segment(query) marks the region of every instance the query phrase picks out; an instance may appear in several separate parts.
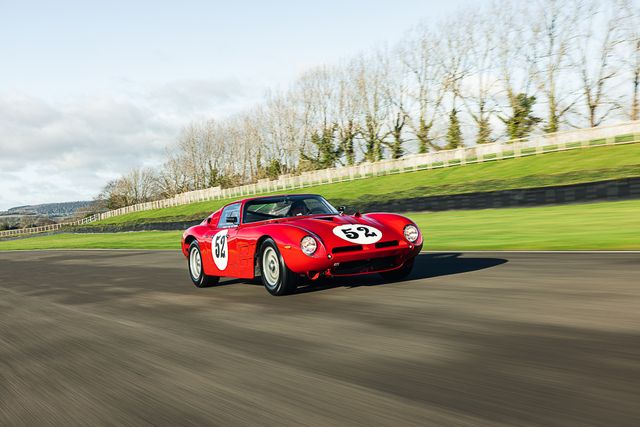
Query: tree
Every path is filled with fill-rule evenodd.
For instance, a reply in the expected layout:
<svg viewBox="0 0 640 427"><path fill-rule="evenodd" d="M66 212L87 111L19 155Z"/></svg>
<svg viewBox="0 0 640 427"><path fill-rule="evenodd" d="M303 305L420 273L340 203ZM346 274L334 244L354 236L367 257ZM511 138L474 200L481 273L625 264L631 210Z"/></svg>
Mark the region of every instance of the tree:
<svg viewBox="0 0 640 427"><path fill-rule="evenodd" d="M392 138L389 140L384 140L383 145L388 148L392 159L397 159L402 157L405 153L405 139L404 130L408 120L408 114L406 106L408 101L407 76L403 71L402 66L394 61L394 54L386 50L381 57L383 71L382 82L385 103L387 112L386 117L386 122L387 136Z"/></svg>
<svg viewBox="0 0 640 427"><path fill-rule="evenodd" d="M311 157L303 152L302 157L306 162L311 162L312 166L311 169L322 169L334 167L342 154L342 148L338 145L334 144L335 125L330 125L320 131L314 131L311 137L311 142L316 148L317 157Z"/></svg>
<svg viewBox="0 0 640 427"><path fill-rule="evenodd" d="M443 48L441 44L441 37L429 30L424 26L419 26L414 29L401 43L396 51L403 68L402 72L406 79L407 101L403 107L405 111L404 117L418 142L418 153L425 153L433 149L437 149L432 132L435 123L441 112L441 107L446 91L445 77L446 71L442 56Z"/></svg>
<svg viewBox="0 0 640 427"><path fill-rule="evenodd" d="M156 185L157 179L153 170L146 168L134 169L127 174L115 180L110 181L104 188L98 198L106 201L106 205L108 209L115 209L126 206L150 201L158 198L159 192Z"/></svg>
<svg viewBox="0 0 640 427"><path fill-rule="evenodd" d="M533 115L533 108L535 104L536 98L535 96L528 96L524 93L520 93L516 95L515 94L512 115L506 118L501 117L501 120L506 124L506 131L509 139L516 139L523 138L529 135L533 129L541 120L541 119Z"/></svg>
<svg viewBox="0 0 640 427"><path fill-rule="evenodd" d="M453 149L463 147L463 142L461 129L460 124L458 117L458 113L455 107L451 111L449 115L449 125L446 137L446 143L447 141L446 149Z"/></svg>
<svg viewBox="0 0 640 427"><path fill-rule="evenodd" d="M296 168L299 154L302 150L302 146L304 142L303 128L296 98L297 94L291 93L268 93L264 109L260 110L260 118L255 125L262 137L255 137L260 142L259 147L267 159L275 158L281 162L282 173L289 173Z"/></svg>
<svg viewBox="0 0 640 427"><path fill-rule="evenodd" d="M466 56L468 69L461 84L453 87L465 106L467 112L476 125L476 144L483 144L491 142L491 117L494 113L495 108L492 96L498 85L497 72L495 68L495 52L497 48L495 25L495 17L483 13L479 10L465 17L464 23L465 31L462 37L468 37L463 43L459 43L459 47L463 47L464 51L455 54L459 56Z"/></svg>
<svg viewBox="0 0 640 427"><path fill-rule="evenodd" d="M499 107L500 113L499 117L502 122L519 123L520 119L516 117L522 109L522 104L528 96L535 97L539 86L535 84L539 78L538 59L539 41L534 37L538 37L539 28L530 23L537 22L534 14L540 10L532 10L527 3L501 2L496 2L493 6L490 13L497 22L509 23L495 26L495 37L494 41L497 45L497 58L500 89L495 95L496 103ZM506 134L511 135L507 130Z"/></svg>
<svg viewBox="0 0 640 427"><path fill-rule="evenodd" d="M296 89L299 93L298 98L301 102L304 120L304 133L305 142L301 149L301 160L306 161L304 169L315 169L334 166L339 157L338 153L341 153L340 147L334 148L334 139L336 128L332 115L334 114L338 89L333 69L328 67L319 67L305 74L298 83Z"/></svg>
<svg viewBox="0 0 640 427"><path fill-rule="evenodd" d="M618 25L621 19L616 12L617 8L601 8L598 2L591 0L583 7L579 27L575 30L578 34L574 50L576 57L575 64L580 77L584 98L582 103L586 110L585 116L590 127L595 127L601 124L619 104L610 95L609 86L619 69L613 65L615 47L622 41ZM602 25L596 25L598 21L604 21Z"/></svg>
<svg viewBox="0 0 640 427"><path fill-rule="evenodd" d="M547 108L547 115L546 124L544 128L545 132L557 132L564 117L572 108L577 99L573 94L574 92L571 88L572 79L567 79L566 75L569 68L570 52L580 12L581 0L541 0L531 19L531 49L535 58L533 62L534 68L534 73L539 89L544 95Z"/></svg>
<svg viewBox="0 0 640 427"><path fill-rule="evenodd" d="M356 164L356 140L360 132L358 121L359 107L358 82L358 73L357 66L352 62L334 70L336 90L335 91L335 99L332 103L332 110L331 114L336 133L337 143L344 158L343 164L352 165Z"/></svg>
<svg viewBox="0 0 640 427"><path fill-rule="evenodd" d="M183 192L189 191L189 180L181 159L179 155L174 152L167 152L167 159L160 169L160 170L157 180L159 195L164 198L169 198Z"/></svg>
<svg viewBox="0 0 640 427"><path fill-rule="evenodd" d="M626 103L621 104L622 109L626 117L631 120L640 120L640 8L631 0L623 0L619 3L623 14L622 22L623 42L619 46L620 48L618 58L624 68L623 75L625 80L622 85L627 88L624 90L630 95L627 99Z"/></svg>
<svg viewBox="0 0 640 427"><path fill-rule="evenodd" d="M257 172L257 179L268 178L272 180L276 179L282 174L283 170L283 166L279 160L275 159L271 159L266 166L260 165Z"/></svg>
<svg viewBox="0 0 640 427"><path fill-rule="evenodd" d="M379 51L369 57L360 57L356 63L358 72L357 83L360 116L359 121L360 136L364 142L364 160L372 162L382 160L383 156L383 145L386 135L384 128L384 124L388 110L384 98L384 88L383 84L384 74L384 70L382 66L381 53Z"/></svg>

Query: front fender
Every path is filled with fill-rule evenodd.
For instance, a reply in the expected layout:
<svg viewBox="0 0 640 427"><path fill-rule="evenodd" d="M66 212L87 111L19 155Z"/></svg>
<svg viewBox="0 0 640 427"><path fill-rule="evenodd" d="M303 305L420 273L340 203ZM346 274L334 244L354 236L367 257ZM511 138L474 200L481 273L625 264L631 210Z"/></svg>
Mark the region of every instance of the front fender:
<svg viewBox="0 0 640 427"><path fill-rule="evenodd" d="M329 262L327 249L320 237L304 228L290 224L269 224L257 228L256 230L260 235L256 241L261 238L268 237L272 239L276 244L288 268L297 273L302 274L312 270L322 270L328 268ZM316 251L313 255L309 256L303 253L300 247L300 243L303 237L309 235L313 236L318 242L318 247ZM259 248L256 246L256 256L259 256Z"/></svg>
<svg viewBox="0 0 640 427"><path fill-rule="evenodd" d="M378 222L385 224L395 230L404 238L404 227L409 224L415 225L419 231L419 236L418 240L413 245L422 247L423 241L423 232L414 221L407 217L399 214L391 213L369 213L362 216Z"/></svg>

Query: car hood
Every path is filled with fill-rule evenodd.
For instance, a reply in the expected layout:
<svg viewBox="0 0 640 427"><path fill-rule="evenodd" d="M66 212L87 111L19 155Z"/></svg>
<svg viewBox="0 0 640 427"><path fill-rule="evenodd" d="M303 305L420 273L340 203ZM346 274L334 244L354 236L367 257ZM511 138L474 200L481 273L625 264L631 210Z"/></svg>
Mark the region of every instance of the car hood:
<svg viewBox="0 0 640 427"><path fill-rule="evenodd" d="M353 225L354 231L358 225L365 225L373 228L382 233L378 242L385 242L395 240L404 240L401 230L396 230L389 226L366 215L329 215L325 216L320 216L297 218L293 217L279 222L296 226L304 229L318 236L326 246L332 247L354 245L359 243L340 237L343 233L334 234L335 227Z"/></svg>

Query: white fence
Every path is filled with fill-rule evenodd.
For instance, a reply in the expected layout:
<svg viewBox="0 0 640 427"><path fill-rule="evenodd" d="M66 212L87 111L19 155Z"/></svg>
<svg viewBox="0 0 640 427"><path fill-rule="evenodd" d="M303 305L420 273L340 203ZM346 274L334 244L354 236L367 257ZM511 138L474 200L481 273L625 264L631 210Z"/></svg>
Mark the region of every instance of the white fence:
<svg viewBox="0 0 640 427"><path fill-rule="evenodd" d="M95 215L73 222L21 229L0 231L0 237L55 231L67 226L76 226L125 214L206 201L235 198L274 192L294 190L321 184L350 181L369 177L460 165L541 154L550 152L589 148L598 146L627 144L640 142L640 120L613 125L560 132L551 134L535 135L527 138L422 154L412 154L396 160L385 160L373 163L363 163L359 165L306 172L296 175L282 175L276 180L263 179L256 183L225 189L217 187L183 193L172 198L129 206Z"/></svg>

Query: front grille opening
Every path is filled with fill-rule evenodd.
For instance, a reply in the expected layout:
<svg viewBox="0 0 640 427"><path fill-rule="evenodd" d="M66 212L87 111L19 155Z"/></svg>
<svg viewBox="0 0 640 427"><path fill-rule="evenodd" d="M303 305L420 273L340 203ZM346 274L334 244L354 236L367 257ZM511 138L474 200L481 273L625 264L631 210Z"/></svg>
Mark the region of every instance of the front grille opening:
<svg viewBox="0 0 640 427"><path fill-rule="evenodd" d="M380 242L376 243L375 246L377 248L384 248L389 247L398 246L399 244L398 240L391 240L393 241Z"/></svg>
<svg viewBox="0 0 640 427"><path fill-rule="evenodd" d="M363 249L362 245L348 245L350 246L345 246L335 247L332 252L335 254L338 253L351 252L360 251Z"/></svg>
<svg viewBox="0 0 640 427"><path fill-rule="evenodd" d="M394 268L396 265L396 257L382 257L380 258L376 258L364 260L360 260L340 263L339 266L332 268L331 271L333 275L350 274L372 272Z"/></svg>

